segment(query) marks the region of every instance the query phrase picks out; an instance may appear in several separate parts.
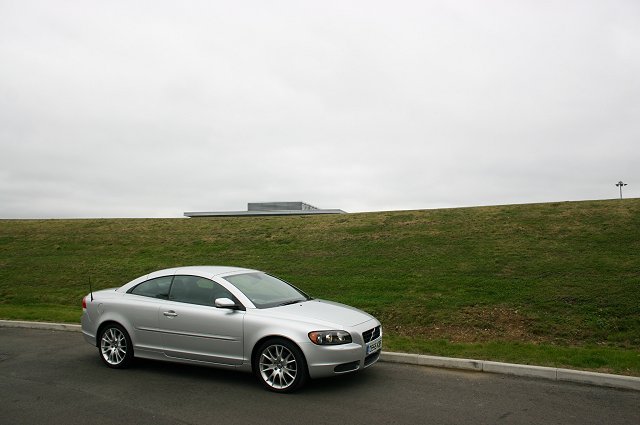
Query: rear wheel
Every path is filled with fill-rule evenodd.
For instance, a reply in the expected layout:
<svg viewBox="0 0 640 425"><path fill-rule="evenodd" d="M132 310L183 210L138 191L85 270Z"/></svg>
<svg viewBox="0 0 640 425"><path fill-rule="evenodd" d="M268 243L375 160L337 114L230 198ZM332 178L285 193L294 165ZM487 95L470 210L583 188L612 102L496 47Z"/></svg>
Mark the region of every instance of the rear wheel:
<svg viewBox="0 0 640 425"><path fill-rule="evenodd" d="M133 357L133 347L129 335L123 327L114 323L106 326L102 329L100 334L98 348L101 360L109 367L114 368L124 368L128 366Z"/></svg>
<svg viewBox="0 0 640 425"><path fill-rule="evenodd" d="M254 360L253 370L258 380L270 391L286 393L291 392L303 386L307 378L307 366L304 356L298 347L289 341L284 339L277 338L266 341L258 348L256 357Z"/></svg>

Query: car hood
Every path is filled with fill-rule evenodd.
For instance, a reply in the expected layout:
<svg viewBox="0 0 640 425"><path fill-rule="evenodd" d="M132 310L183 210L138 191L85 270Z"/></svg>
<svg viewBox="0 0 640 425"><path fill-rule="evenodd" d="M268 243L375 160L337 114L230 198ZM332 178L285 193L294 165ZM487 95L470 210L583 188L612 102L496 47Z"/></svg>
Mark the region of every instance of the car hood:
<svg viewBox="0 0 640 425"><path fill-rule="evenodd" d="M285 306L276 307L261 311L268 312L279 317L304 322L311 322L331 324L338 328L345 326L355 326L375 318L374 317L358 309L343 304L322 300L315 299Z"/></svg>

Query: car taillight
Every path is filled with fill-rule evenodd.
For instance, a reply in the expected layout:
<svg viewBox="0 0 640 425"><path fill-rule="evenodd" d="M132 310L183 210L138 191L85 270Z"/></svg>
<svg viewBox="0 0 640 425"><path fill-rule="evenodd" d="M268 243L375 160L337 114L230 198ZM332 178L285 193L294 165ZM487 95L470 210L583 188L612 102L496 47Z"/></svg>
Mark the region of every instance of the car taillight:
<svg viewBox="0 0 640 425"><path fill-rule="evenodd" d="M83 297L82 302L82 308L85 309L86 309L87 305L86 301L86 297L87 296Z"/></svg>

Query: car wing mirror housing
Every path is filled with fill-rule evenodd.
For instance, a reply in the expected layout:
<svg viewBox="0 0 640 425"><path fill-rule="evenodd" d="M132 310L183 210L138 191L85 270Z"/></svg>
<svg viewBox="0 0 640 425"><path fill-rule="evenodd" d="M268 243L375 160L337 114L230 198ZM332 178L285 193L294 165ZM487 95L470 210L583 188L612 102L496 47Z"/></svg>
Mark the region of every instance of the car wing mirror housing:
<svg viewBox="0 0 640 425"><path fill-rule="evenodd" d="M233 309L237 309L238 307L236 303L232 300L228 298L217 298L214 303L216 307L221 308Z"/></svg>

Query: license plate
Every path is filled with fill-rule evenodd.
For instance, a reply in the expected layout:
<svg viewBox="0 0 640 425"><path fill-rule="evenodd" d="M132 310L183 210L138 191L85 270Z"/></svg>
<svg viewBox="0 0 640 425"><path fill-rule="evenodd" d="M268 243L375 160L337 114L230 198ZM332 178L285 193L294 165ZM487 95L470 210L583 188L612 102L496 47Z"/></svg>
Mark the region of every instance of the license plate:
<svg viewBox="0 0 640 425"><path fill-rule="evenodd" d="M375 352L381 349L382 345L382 339L378 339L380 340L373 342L366 345L366 353L367 355Z"/></svg>

